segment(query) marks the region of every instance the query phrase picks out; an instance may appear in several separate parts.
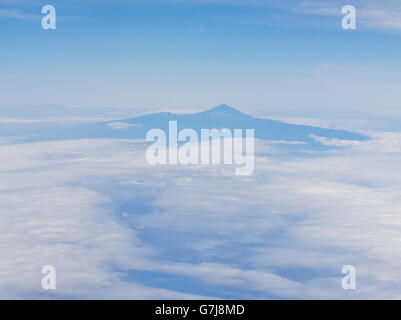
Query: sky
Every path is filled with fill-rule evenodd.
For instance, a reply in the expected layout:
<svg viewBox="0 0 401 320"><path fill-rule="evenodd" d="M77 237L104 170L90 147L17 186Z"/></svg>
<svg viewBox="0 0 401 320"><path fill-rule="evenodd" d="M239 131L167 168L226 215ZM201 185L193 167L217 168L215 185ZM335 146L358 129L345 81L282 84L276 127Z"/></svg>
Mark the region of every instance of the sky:
<svg viewBox="0 0 401 320"><path fill-rule="evenodd" d="M139 112L159 110L201 110L223 103L260 116L372 119L382 118L392 121L401 115L399 104L401 96L400 62L401 46L401 4L396 0L374 1L347 1L357 8L357 30L342 30L341 25L343 1L208 0L92 1L50 1L24 0L14 1L0 0L0 36L2 49L0 53L0 105L34 107L48 105L100 108L126 108ZM55 5L57 15L57 29L44 31L41 27L41 7L47 4Z"/></svg>

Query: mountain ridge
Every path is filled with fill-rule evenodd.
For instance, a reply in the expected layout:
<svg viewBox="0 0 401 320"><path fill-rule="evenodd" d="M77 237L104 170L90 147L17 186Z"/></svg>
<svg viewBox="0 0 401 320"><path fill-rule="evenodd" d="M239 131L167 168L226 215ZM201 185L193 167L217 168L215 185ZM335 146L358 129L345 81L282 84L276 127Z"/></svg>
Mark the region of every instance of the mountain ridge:
<svg viewBox="0 0 401 320"><path fill-rule="evenodd" d="M167 112L153 113L137 117L122 120L105 122L107 126L114 122L119 122L143 126L149 129L150 127L168 130L168 121L177 121L180 129L187 128L191 128L196 130L217 128L216 129L226 128L233 129L255 129L255 138L259 138L265 140L297 140L310 142L314 141L311 135L344 140L357 140L361 141L369 139L369 138L358 133L344 130L332 129L296 124L291 124L277 120L266 119L253 117L225 104L222 104L207 110L188 114L178 114Z"/></svg>
<svg viewBox="0 0 401 320"><path fill-rule="evenodd" d="M203 129L218 129L227 128L232 130L237 129L254 129L256 139L266 140L297 141L305 142L310 146L319 147L323 146L312 137L314 136L323 137L328 139L353 140L363 141L370 138L354 132L303 125L286 123L281 121L253 117L225 104L221 104L208 110L186 114L177 114L169 112L152 113L131 118L111 121L50 127L34 126L29 127L15 126L3 126L0 130L0 136L21 135L22 127L26 131L22 134L31 136L27 141L37 141L71 139L97 138L108 139L145 139L148 131L155 128L163 129L168 134L169 121L177 121L178 130L189 128L193 129L199 133Z"/></svg>

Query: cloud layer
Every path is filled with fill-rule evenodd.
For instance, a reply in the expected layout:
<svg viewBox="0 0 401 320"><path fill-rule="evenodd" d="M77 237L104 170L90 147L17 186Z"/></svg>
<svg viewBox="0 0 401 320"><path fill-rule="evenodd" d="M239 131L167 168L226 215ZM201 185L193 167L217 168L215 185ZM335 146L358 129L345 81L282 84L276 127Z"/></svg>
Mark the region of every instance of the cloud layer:
<svg viewBox="0 0 401 320"><path fill-rule="evenodd" d="M372 141L355 144L322 154L298 155L283 154L275 144L258 142L254 176L236 177L232 167L186 166L149 166L145 160L145 145L138 141L120 140L81 140L0 146L1 201L0 294L1 298L198 298L213 297L258 298L400 298L401 279L399 275L400 263L401 188L399 159L401 135L397 133L376 133ZM40 286L42 265L54 264L57 271L57 290L50 292L43 291ZM351 292L341 289L341 267L348 263L357 268L357 290ZM189 280L190 288L184 285Z"/></svg>

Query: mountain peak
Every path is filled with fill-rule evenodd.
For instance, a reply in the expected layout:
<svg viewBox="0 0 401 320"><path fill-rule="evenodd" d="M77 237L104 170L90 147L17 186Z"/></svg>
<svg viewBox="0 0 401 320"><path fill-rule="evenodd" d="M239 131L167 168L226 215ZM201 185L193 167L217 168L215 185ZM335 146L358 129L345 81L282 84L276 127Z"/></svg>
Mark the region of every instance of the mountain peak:
<svg viewBox="0 0 401 320"><path fill-rule="evenodd" d="M225 104L221 104L207 111L215 113L216 112L220 114L229 114L234 115L232 114L238 115L243 113L241 112L236 109Z"/></svg>

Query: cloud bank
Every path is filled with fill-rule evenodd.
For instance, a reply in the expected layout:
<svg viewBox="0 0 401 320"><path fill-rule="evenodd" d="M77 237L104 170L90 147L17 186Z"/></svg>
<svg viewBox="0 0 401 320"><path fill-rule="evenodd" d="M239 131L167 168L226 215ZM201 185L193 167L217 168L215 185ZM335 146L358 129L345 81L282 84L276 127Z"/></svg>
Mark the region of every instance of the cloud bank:
<svg viewBox="0 0 401 320"><path fill-rule="evenodd" d="M374 139L318 154L288 155L279 150L277 144L259 142L256 147L258 153L252 177L237 177L230 166L149 166L145 160L145 145L139 141L121 140L79 140L0 146L1 201L0 294L1 298L110 298L114 299L191 298L338 298L400 298L401 279L399 275L400 263L401 188L399 160L401 133L374 133ZM47 264L55 265L57 272L57 290L50 292L40 289L41 267ZM341 267L348 263L357 268L357 290L351 292L341 289Z"/></svg>

